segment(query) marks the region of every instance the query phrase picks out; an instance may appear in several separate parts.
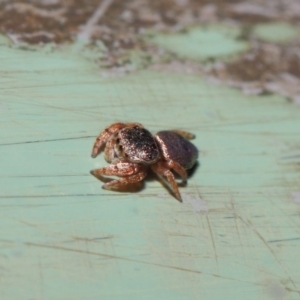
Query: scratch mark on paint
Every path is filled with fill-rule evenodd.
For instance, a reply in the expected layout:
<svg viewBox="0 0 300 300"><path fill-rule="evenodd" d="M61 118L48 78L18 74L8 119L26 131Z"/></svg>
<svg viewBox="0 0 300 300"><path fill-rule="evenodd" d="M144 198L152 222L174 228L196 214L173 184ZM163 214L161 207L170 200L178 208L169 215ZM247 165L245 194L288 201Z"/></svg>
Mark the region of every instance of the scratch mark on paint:
<svg viewBox="0 0 300 300"><path fill-rule="evenodd" d="M231 190L229 190L228 193L230 200L231 207L231 211L233 211L234 212L233 217L235 225L236 230L238 235L239 241L244 257L246 257L242 241L239 226L238 221L236 216L235 203Z"/></svg>
<svg viewBox="0 0 300 300"><path fill-rule="evenodd" d="M267 242L269 243L273 243L282 242L291 241L300 240L300 237L296 237L296 238L283 239L277 240L271 240Z"/></svg>
<svg viewBox="0 0 300 300"><path fill-rule="evenodd" d="M74 86L74 84L78 85L91 84L98 83L99 81L90 80L90 81L73 82L64 83L46 84L35 85L19 86L14 86L13 89L18 90L23 89L38 88L49 87L68 86ZM11 87L0 87L0 90L6 91L10 91L11 89ZM20 102L18 101L9 101L12 102ZM21 103L25 103L27 102L23 102Z"/></svg>
<svg viewBox="0 0 300 300"><path fill-rule="evenodd" d="M261 266L259 267L252 263L245 263L245 261L244 261L241 263L240 261L236 261L235 263L244 267L246 267L260 273L265 274L266 279L268 277L276 278L274 277L277 277L280 281L284 282L285 278L280 275L277 274L271 271L269 271L265 269Z"/></svg>
<svg viewBox="0 0 300 300"><path fill-rule="evenodd" d="M194 235L180 234L182 233L174 232L166 232L167 235L172 236L188 237L194 238Z"/></svg>
<svg viewBox="0 0 300 300"><path fill-rule="evenodd" d="M89 174L66 174L48 175L39 174L37 175L16 175L0 176L0 178L41 178L48 177L52 178L63 177L85 177L90 176L88 177L92 176L88 173Z"/></svg>
<svg viewBox="0 0 300 300"><path fill-rule="evenodd" d="M59 183L55 185L58 186L72 186L76 185L77 186L82 184L86 185L84 184L88 184L91 182L89 181L81 181L79 182L75 182L63 183ZM51 187L54 185L52 184L44 184L42 185L35 185L34 188L46 188Z"/></svg>
<svg viewBox="0 0 300 300"><path fill-rule="evenodd" d="M279 207L275 201L271 200L273 206L276 206L283 214L284 215L291 221L291 223L295 224L295 229L296 227L295 231L300 234L299 228L299 224L291 217L293 216L288 214L280 207Z"/></svg>
<svg viewBox="0 0 300 300"><path fill-rule="evenodd" d="M210 221L208 216L206 216L206 218L210 234L213 247L214 251L215 258L217 263L218 263L218 257L217 253L214 239L213 234L211 227Z"/></svg>
<svg viewBox="0 0 300 300"><path fill-rule="evenodd" d="M140 260L119 256L106 254L97 252L80 250L81 249L76 249L58 246L47 245L43 244L27 242L22 243L27 246L37 247L51 249L55 250L59 250L73 252L77 253L93 255L103 257L110 259L114 259L133 262L138 263L170 269L198 274L209 276L217 278L220 278L228 280L233 281L248 283L258 286L264 286L264 284L262 283L249 281L231 277L223 276L217 274L204 272L197 270L190 269L174 266ZM4 239L0 239L0 241L12 244L15 244L15 242L10 240Z"/></svg>
<svg viewBox="0 0 300 300"><path fill-rule="evenodd" d="M41 259L41 258L39 255L38 261L39 261L38 265L39 269L40 283L41 283L40 285L42 300L44 297L44 280L43 271L43 267Z"/></svg>
<svg viewBox="0 0 300 300"><path fill-rule="evenodd" d="M95 117L96 113L93 111L88 111L84 110L84 107L77 107L71 106L73 107L68 107L56 106L52 104L44 103L41 104L41 102L30 100L32 101L28 102L23 101L19 103L19 101L13 101L15 102L24 105L29 105L37 107L47 108L71 113L82 116L87 116L88 118ZM85 108L87 108L91 109L92 108L88 106Z"/></svg>
<svg viewBox="0 0 300 300"><path fill-rule="evenodd" d="M1 194L0 199L23 198L47 198L66 197L92 197L105 196L103 195L107 196L109 195L107 194L95 193L97 194L65 194L59 195L61 194L47 195L2 195ZM121 197L119 196L130 195L128 194L122 193L117 193L115 194L110 194L109 196L116 196Z"/></svg>
<svg viewBox="0 0 300 300"><path fill-rule="evenodd" d="M1 216L4 217L11 219L22 224L39 230L39 229L43 231L44 232L54 233L60 235L65 235L63 233L48 230L44 228L39 228L39 225L37 224L30 223L28 222L12 216L10 216L4 213L1 213ZM70 235L67 236L73 240L67 240L62 243L71 243L75 241L83 241L87 243L92 242L104 240L113 238L113 236L109 236L90 238L83 237Z"/></svg>
<svg viewBox="0 0 300 300"><path fill-rule="evenodd" d="M93 238L85 238L74 236L72 236L73 240L80 241L91 242L107 239L111 239L114 237L112 236L101 237ZM68 242L72 242L70 241L65 241Z"/></svg>
<svg viewBox="0 0 300 300"><path fill-rule="evenodd" d="M241 216L238 216L238 217L252 232L256 234L256 235L266 247L268 250L272 255L276 261L282 268L286 274L289 280L293 285L296 289L296 285L293 279L291 278L286 269L282 264L278 258L276 254L272 248L270 247L268 243L258 231L253 225L250 220L245 221Z"/></svg>
<svg viewBox="0 0 300 300"><path fill-rule="evenodd" d="M25 144L36 143L53 142L59 141L74 140L79 139L94 138L94 136L83 136L79 137L74 137L66 138L56 139L40 140L30 141L20 142L6 143L0 144L0 146L6 146L10 145Z"/></svg>
<svg viewBox="0 0 300 300"><path fill-rule="evenodd" d="M295 154L295 155L284 156L280 158L283 160L288 159L286 160L293 159L299 159L300 157L300 155L299 154Z"/></svg>
<svg viewBox="0 0 300 300"><path fill-rule="evenodd" d="M286 287L286 290L290 292L295 292L299 294L300 296L300 290L294 290L288 287Z"/></svg>

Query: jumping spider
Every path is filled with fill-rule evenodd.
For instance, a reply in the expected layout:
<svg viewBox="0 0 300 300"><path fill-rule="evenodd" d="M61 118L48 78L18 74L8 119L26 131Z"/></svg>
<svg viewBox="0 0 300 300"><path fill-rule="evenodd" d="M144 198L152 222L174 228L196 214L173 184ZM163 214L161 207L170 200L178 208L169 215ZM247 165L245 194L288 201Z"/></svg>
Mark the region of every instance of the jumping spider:
<svg viewBox="0 0 300 300"><path fill-rule="evenodd" d="M161 178L166 178L172 191L177 199L182 202L181 196L172 170L181 177L183 185L187 182L187 170L193 167L197 160L198 156L198 150L189 140L195 136L187 132L177 130L169 131L160 131L154 136L139 123L114 123L102 131L98 136L95 141L92 152L93 159L104 149L105 155L105 159L110 165L106 167L93 170L90 173L96 177L103 175L109 175L121 177L120 179L110 181L104 184L103 188L108 189L118 189L131 183L136 183L141 181L146 177L149 167Z"/></svg>

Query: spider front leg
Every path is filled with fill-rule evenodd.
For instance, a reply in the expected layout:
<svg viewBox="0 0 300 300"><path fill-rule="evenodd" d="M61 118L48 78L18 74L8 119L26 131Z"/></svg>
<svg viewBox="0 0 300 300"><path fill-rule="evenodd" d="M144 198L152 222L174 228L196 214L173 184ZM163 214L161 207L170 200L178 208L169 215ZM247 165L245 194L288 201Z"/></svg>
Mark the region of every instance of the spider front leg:
<svg viewBox="0 0 300 300"><path fill-rule="evenodd" d="M94 158L99 154L103 145L107 142L111 135L112 135L120 130L126 126L126 124L122 123L115 123L111 125L103 130L97 137L94 143L91 156Z"/></svg>
<svg viewBox="0 0 300 300"><path fill-rule="evenodd" d="M130 184L133 184L141 182L146 176L147 174L147 172L142 171L134 175L123 177L118 180L113 180L104 184L103 187L104 189L113 190L118 190Z"/></svg>
<svg viewBox="0 0 300 300"><path fill-rule="evenodd" d="M95 177L99 177L102 175L107 175L123 177L118 180L113 180L109 182L106 182L103 186L104 189L110 189L108 190L118 189L127 185L135 183L142 181L146 177L147 173L147 168L143 165L125 162L120 162L103 168L92 170L91 172Z"/></svg>
<svg viewBox="0 0 300 300"><path fill-rule="evenodd" d="M94 158L100 153L102 147L109 139L112 135L116 133L120 130L126 127L131 127L136 126L143 127L141 124L137 123L114 123L103 130L97 137L94 143L91 156Z"/></svg>

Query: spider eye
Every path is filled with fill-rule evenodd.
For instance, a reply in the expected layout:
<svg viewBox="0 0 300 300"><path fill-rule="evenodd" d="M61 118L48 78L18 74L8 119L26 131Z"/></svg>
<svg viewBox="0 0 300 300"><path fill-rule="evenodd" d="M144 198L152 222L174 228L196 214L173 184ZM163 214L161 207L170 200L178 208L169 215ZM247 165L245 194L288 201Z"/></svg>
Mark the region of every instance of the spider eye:
<svg viewBox="0 0 300 300"><path fill-rule="evenodd" d="M120 138L117 138L116 141L117 144L121 143L120 142Z"/></svg>

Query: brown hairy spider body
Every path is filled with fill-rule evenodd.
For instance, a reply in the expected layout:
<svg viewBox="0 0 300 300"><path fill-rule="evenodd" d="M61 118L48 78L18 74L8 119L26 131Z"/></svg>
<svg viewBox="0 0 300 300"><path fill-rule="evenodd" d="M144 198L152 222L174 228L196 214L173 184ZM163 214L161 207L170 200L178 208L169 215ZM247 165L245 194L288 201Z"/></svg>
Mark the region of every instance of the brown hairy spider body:
<svg viewBox="0 0 300 300"><path fill-rule="evenodd" d="M183 184L187 181L187 170L193 167L197 160L198 156L198 150L188 139L195 138L192 134L182 131L177 130L171 131L163 131L159 132L154 136L139 123L114 123L102 131L96 139L92 151L92 157L94 158L104 149L106 161L112 164L110 166L90 171L96 177L103 175L122 177L120 179L111 181L104 184L103 188L108 189L118 189L129 184L142 181L146 177L149 167L161 178L166 178L175 197L180 201L182 201L175 178L173 171L181 177Z"/></svg>

